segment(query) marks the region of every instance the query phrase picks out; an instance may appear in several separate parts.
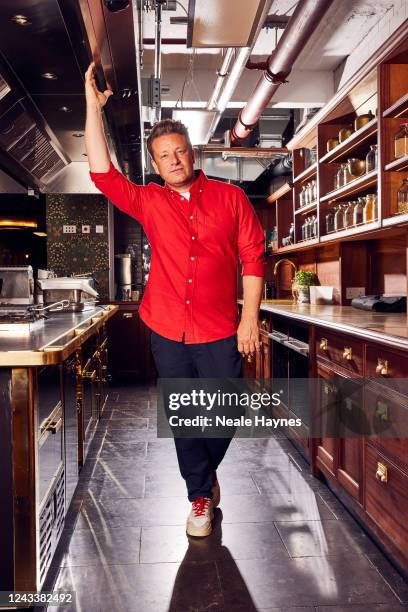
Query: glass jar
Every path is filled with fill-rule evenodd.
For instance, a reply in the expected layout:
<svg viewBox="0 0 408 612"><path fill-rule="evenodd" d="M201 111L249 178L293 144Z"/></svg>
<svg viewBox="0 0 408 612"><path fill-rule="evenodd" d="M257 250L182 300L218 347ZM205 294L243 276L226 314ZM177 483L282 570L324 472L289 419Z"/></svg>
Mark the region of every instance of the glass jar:
<svg viewBox="0 0 408 612"><path fill-rule="evenodd" d="M377 169L378 165L378 148L376 144L370 146L370 149L366 157L366 173L370 172Z"/></svg>
<svg viewBox="0 0 408 612"><path fill-rule="evenodd" d="M373 221L374 219L374 203L373 194L369 194L364 198L365 200L365 204L363 212L363 222L365 223L369 223Z"/></svg>
<svg viewBox="0 0 408 612"><path fill-rule="evenodd" d="M408 213L408 178L404 178L402 183L398 190L397 195L397 210L398 214Z"/></svg>
<svg viewBox="0 0 408 612"><path fill-rule="evenodd" d="M309 204L312 202L312 191L311 184L309 183L307 183L306 190L306 203Z"/></svg>
<svg viewBox="0 0 408 612"><path fill-rule="evenodd" d="M300 193L299 196L299 205L301 209L306 203L306 187L304 186L303 185Z"/></svg>
<svg viewBox="0 0 408 612"><path fill-rule="evenodd" d="M306 223L305 221L302 225L301 230L301 239L302 241L306 239L305 237L306 227Z"/></svg>
<svg viewBox="0 0 408 612"><path fill-rule="evenodd" d="M334 219L334 231L338 231L343 229L343 209L342 205L338 205L335 210Z"/></svg>
<svg viewBox="0 0 408 612"><path fill-rule="evenodd" d="M353 223L353 207L351 202L348 202L343 208L343 225L344 229L352 227Z"/></svg>
<svg viewBox="0 0 408 612"><path fill-rule="evenodd" d="M365 202L363 198L359 197L357 201L354 203L353 212L353 225L356 226L361 225L363 222L363 213Z"/></svg>
<svg viewBox="0 0 408 612"><path fill-rule="evenodd" d="M408 155L408 123L403 123L400 125L400 129L397 133L394 138L394 152L395 158L399 158Z"/></svg>
<svg viewBox="0 0 408 612"><path fill-rule="evenodd" d="M334 231L334 211L332 210L330 210L326 215L325 219L326 223L326 234L328 234Z"/></svg>

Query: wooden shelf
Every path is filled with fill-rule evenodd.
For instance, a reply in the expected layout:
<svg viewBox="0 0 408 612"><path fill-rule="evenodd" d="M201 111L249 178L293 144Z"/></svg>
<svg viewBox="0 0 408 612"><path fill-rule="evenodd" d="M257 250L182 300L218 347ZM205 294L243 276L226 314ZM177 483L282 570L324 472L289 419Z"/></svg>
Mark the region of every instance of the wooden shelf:
<svg viewBox="0 0 408 612"><path fill-rule="evenodd" d="M320 201L323 202L331 200L336 200L341 198L364 190L371 185L375 184L377 181L377 170L374 170L369 173L365 174L358 178L350 182L346 185L336 190L330 192L320 198Z"/></svg>
<svg viewBox="0 0 408 612"><path fill-rule="evenodd" d="M382 226L379 220L373 222L360 225L360 226L339 231L324 235L320 237L320 242L324 243L332 241L337 241L346 239L360 234L369 232L378 229Z"/></svg>
<svg viewBox="0 0 408 612"><path fill-rule="evenodd" d="M305 214L309 212L317 209L318 202L316 201L307 205L295 210L295 215Z"/></svg>
<svg viewBox="0 0 408 612"><path fill-rule="evenodd" d="M315 162L315 163L311 165L293 179L293 182L296 183L304 181L310 178L315 175L316 175L317 171L317 162Z"/></svg>
<svg viewBox="0 0 408 612"><path fill-rule="evenodd" d="M408 223L408 213L404 213L406 214L396 214L391 217L384 218L381 224L385 227L399 225L403 225Z"/></svg>
<svg viewBox="0 0 408 612"><path fill-rule="evenodd" d="M370 137L377 132L378 126L377 118L372 119L372 120L350 136L344 141L323 156L319 161L322 163L333 162L343 157L348 153L356 149Z"/></svg>
<svg viewBox="0 0 408 612"><path fill-rule="evenodd" d="M389 163L385 165L384 170L387 171L404 171L408 170L408 155L405 156L400 158L398 158Z"/></svg>
<svg viewBox="0 0 408 612"><path fill-rule="evenodd" d="M278 254L290 252L294 252L302 250L305 250L314 245L317 245L320 239L316 238L311 240L299 242L294 244L282 247L280 247L277 251Z"/></svg>
<svg viewBox="0 0 408 612"><path fill-rule="evenodd" d="M292 184L290 183L286 183L283 185L276 191L267 197L265 200L266 203L271 204L277 200L280 199L286 194L290 192L292 188Z"/></svg>
<svg viewBox="0 0 408 612"><path fill-rule="evenodd" d="M400 116L405 112L408 112L408 93L401 97L393 104L389 107L383 112L383 117L392 117L396 118Z"/></svg>

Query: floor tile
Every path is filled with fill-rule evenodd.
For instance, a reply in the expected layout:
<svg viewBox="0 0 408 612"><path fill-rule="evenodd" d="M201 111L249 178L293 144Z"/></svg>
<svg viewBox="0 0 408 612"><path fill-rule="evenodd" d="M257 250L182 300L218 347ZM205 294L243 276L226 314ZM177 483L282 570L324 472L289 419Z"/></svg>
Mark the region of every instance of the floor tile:
<svg viewBox="0 0 408 612"><path fill-rule="evenodd" d="M221 582L226 607L234 611L243 609L249 585L253 604L260 608L294 606L305 606L338 604L365 604L366 610L370 610L370 603L398 603L390 588L378 575L363 556L354 558L350 568L350 558L329 557L325 558L280 559L261 563L256 560L218 561Z"/></svg>
<svg viewBox="0 0 408 612"><path fill-rule="evenodd" d="M359 526L341 521L320 521L276 522L276 527L291 557L304 557L342 555L361 555L369 552L374 553L378 550L376 546Z"/></svg>
<svg viewBox="0 0 408 612"><path fill-rule="evenodd" d="M216 509L212 534L206 538L187 538L185 531L178 526L155 526L142 528L140 563L175 562L186 560L193 562L203 562L207 560L240 559L276 559L282 556L287 558L288 556L277 531L273 528L273 524L257 524L253 523L233 524L222 524L222 510Z"/></svg>

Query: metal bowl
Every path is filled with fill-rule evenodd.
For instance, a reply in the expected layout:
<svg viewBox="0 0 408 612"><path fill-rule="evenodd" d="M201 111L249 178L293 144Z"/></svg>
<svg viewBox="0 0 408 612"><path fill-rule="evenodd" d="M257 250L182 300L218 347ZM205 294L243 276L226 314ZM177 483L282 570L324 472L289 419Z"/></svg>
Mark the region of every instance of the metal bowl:
<svg viewBox="0 0 408 612"><path fill-rule="evenodd" d="M366 169L366 164L365 160L361 160L356 158L352 158L347 160L348 168L350 173L353 177L357 177L361 176L365 173Z"/></svg>

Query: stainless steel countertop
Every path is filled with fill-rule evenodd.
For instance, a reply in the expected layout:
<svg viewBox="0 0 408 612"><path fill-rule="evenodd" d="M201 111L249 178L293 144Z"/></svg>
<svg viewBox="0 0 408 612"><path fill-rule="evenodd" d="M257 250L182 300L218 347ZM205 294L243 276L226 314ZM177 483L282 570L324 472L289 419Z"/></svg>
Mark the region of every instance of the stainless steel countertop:
<svg viewBox="0 0 408 612"><path fill-rule="evenodd" d="M0 366L22 366L41 365L49 363L57 363L66 357L99 328L119 307L111 305L109 306L99 306L91 310L75 313L55 313L44 322L44 326L32 332L26 336L15 336L0 333Z"/></svg>
<svg viewBox="0 0 408 612"><path fill-rule="evenodd" d="M290 301L284 302L279 301L275 302L261 302L261 310L319 326L351 334L365 340L373 340L395 348L408 349L408 316L404 313L380 313L364 311L349 306L327 305L294 304ZM237 301L242 304L242 300Z"/></svg>

